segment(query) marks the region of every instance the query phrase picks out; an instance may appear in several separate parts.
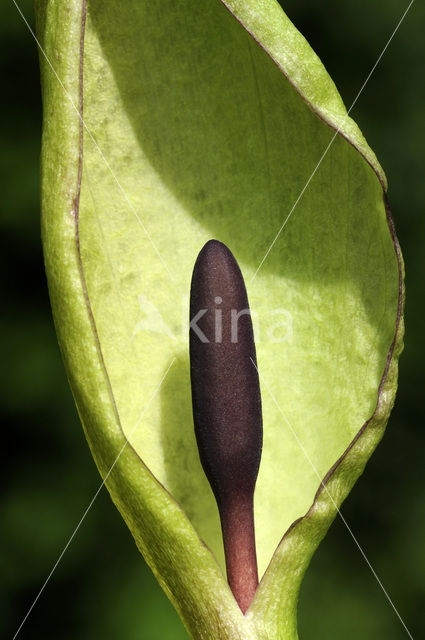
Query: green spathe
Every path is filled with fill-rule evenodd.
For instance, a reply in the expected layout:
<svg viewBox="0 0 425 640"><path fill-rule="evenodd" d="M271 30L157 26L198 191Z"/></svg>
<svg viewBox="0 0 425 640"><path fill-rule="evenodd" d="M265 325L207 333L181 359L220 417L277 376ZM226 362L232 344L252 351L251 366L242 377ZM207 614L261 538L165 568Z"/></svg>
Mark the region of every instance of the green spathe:
<svg viewBox="0 0 425 640"><path fill-rule="evenodd" d="M274 1L135 2L52 1L36 6L40 40L64 87L41 56L44 110L42 187L44 250L55 322L70 381L93 455L109 490L147 560L193 638L233 638L296 639L296 603L300 583L311 556L381 437L394 399L398 357L401 347L401 258L386 215L384 173L354 122L348 118L340 97L319 60ZM199 463L192 424L186 328L191 270L200 247L213 236L229 245L244 273L254 320L264 413L264 448L255 497L257 545L261 584L246 617L242 616L224 579L219 521L214 500ZM258 273L257 268L338 128L339 132ZM87 130L81 126L78 112L83 110ZM314 497L327 473L326 487Z"/></svg>

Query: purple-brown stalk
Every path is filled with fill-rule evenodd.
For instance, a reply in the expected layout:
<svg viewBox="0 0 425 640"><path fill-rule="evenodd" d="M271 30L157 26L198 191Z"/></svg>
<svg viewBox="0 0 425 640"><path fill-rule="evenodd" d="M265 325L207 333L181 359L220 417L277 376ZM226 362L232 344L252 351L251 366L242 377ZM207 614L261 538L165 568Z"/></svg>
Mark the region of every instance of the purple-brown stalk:
<svg viewBox="0 0 425 640"><path fill-rule="evenodd" d="M212 239L202 249L196 261L192 277L190 309L190 350L192 397L195 431L201 462L216 498L221 520L228 583L243 613L248 609L258 585L258 575L255 542L253 500L262 447L262 424L261 401L252 324L244 281L236 260L225 245Z"/></svg>

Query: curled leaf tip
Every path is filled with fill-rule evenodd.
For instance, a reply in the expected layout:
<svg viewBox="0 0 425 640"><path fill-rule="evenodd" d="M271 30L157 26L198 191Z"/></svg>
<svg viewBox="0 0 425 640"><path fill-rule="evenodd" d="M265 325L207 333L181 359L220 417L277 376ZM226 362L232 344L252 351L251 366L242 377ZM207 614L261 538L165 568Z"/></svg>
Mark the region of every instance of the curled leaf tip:
<svg viewBox="0 0 425 640"><path fill-rule="evenodd" d="M262 419L260 390L257 370L254 337L246 289L240 269L230 250L223 243L211 239L199 253L192 276L190 306L190 349L192 400L195 431L201 462L216 499L220 515L229 585L242 611L246 611L258 585L258 577L254 530L253 497L260 461L262 445Z"/></svg>

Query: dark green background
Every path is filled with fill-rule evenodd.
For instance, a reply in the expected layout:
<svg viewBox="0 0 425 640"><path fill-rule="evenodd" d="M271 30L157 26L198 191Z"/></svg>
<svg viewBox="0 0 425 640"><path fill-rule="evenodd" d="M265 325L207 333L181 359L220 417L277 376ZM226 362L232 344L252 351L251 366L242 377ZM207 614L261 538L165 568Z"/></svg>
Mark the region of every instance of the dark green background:
<svg viewBox="0 0 425 640"><path fill-rule="evenodd" d="M12 638L99 486L100 479L85 442L60 359L51 318L40 244L38 183L41 115L37 52L34 41L11 0L3 3L0 23L3 99L1 103L1 272L3 276L1 331L2 480L1 484L0 625L6 638ZM425 237L425 162L425 81L424 6L416 1L352 112L387 173L394 217L407 268L406 348L401 360L399 396L385 438L343 508L344 515L415 639L425 636L425 499L424 366L423 296ZM103 488L18 636L30 639L178 640L187 637L180 621L141 558L126 527ZM299 609L300 640L394 640L408 637L339 517L315 556L302 588ZM396 0L332 0L327 2L287 0L281 4L324 62L349 107L409 2ZM20 0L20 6L32 26L34 21L31 2Z"/></svg>

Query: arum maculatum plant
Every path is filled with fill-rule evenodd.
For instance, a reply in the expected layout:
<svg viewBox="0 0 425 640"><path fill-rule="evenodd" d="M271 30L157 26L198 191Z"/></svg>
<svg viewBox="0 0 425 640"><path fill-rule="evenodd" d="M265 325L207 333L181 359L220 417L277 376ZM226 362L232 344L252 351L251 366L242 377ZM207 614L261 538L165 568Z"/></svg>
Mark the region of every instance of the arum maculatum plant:
<svg viewBox="0 0 425 640"><path fill-rule="evenodd" d="M402 341L402 260L389 212L384 173L319 60L274 0L145 1L37 0L37 34L47 57L41 56L44 115L42 166L42 230L47 274L57 332L73 393L96 464L135 541L193 638L296 640L296 605L301 581L312 555L383 434L395 394L398 357Z"/></svg>

